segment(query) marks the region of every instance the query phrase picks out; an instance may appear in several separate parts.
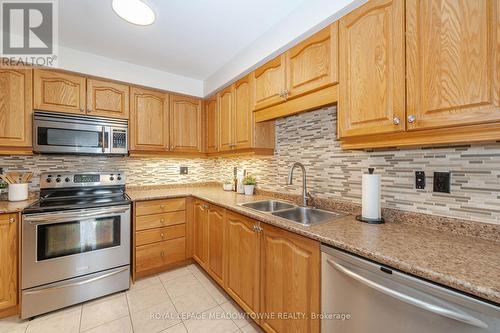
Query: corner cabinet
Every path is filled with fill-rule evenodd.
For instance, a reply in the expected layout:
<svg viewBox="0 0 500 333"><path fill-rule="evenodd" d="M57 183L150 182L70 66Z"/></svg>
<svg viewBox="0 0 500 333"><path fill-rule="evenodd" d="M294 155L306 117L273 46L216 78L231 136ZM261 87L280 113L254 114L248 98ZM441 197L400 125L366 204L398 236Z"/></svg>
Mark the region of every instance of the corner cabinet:
<svg viewBox="0 0 500 333"><path fill-rule="evenodd" d="M205 101L204 105L205 111L205 152L209 153L213 153L218 152L219 148L218 146L219 132L218 122L219 120L219 112L217 98L213 97Z"/></svg>
<svg viewBox="0 0 500 333"><path fill-rule="evenodd" d="M339 52L340 66L339 79L338 126L340 138L357 135L374 134L403 131L405 127L405 47L404 0L371 0L340 19L339 28Z"/></svg>
<svg viewBox="0 0 500 333"><path fill-rule="evenodd" d="M0 104L0 154L7 153L5 154L19 153L19 149L32 147L32 70L24 69L0 68Z"/></svg>
<svg viewBox="0 0 500 333"><path fill-rule="evenodd" d="M0 214L0 260L2 267L0 270L0 318L17 313L18 297L18 248L19 214Z"/></svg>
<svg viewBox="0 0 500 333"><path fill-rule="evenodd" d="M169 95L165 93L157 91L131 87L130 106L130 151L166 151L169 147Z"/></svg>
<svg viewBox="0 0 500 333"><path fill-rule="evenodd" d="M197 153L202 152L202 125L201 100L194 98L177 95L170 95L170 151L176 152Z"/></svg>
<svg viewBox="0 0 500 333"><path fill-rule="evenodd" d="M86 78L83 76L56 71L48 70L34 69L34 82L33 86L34 94L34 109L57 112L81 114L86 114Z"/></svg>
<svg viewBox="0 0 500 333"><path fill-rule="evenodd" d="M129 119L129 86L104 80L92 79L87 79L87 115Z"/></svg>

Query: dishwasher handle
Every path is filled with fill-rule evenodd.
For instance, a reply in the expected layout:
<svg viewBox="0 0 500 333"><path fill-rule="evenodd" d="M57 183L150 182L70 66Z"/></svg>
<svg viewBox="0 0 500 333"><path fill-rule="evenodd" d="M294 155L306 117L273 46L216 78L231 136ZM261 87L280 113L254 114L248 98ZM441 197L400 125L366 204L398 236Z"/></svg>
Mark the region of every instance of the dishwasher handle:
<svg viewBox="0 0 500 333"><path fill-rule="evenodd" d="M486 329L488 325L482 321L468 314L458 312L442 307L438 305L429 303L423 300L418 299L395 290L388 288L362 276L350 270L342 265L327 258L327 262L340 272L367 286L380 292L406 303L434 313L438 315L447 317L473 326Z"/></svg>

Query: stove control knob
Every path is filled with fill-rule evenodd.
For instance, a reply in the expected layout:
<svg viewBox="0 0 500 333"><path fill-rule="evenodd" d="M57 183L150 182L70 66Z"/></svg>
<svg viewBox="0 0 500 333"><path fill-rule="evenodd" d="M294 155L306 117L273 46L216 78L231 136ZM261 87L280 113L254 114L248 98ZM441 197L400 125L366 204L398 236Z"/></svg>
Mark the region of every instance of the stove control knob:
<svg viewBox="0 0 500 333"><path fill-rule="evenodd" d="M65 180L65 182L70 182L70 178L68 177L66 177Z"/></svg>
<svg viewBox="0 0 500 333"><path fill-rule="evenodd" d="M118 181L121 181L122 179L121 175L120 177L119 175L117 178Z"/></svg>
<svg viewBox="0 0 500 333"><path fill-rule="evenodd" d="M112 175L109 179L110 181L114 181L114 177Z"/></svg>
<svg viewBox="0 0 500 333"><path fill-rule="evenodd" d="M61 178L57 177L56 180L57 183L61 182Z"/></svg>
<svg viewBox="0 0 500 333"><path fill-rule="evenodd" d="M47 178L46 181L48 183L49 183L53 180L51 178Z"/></svg>

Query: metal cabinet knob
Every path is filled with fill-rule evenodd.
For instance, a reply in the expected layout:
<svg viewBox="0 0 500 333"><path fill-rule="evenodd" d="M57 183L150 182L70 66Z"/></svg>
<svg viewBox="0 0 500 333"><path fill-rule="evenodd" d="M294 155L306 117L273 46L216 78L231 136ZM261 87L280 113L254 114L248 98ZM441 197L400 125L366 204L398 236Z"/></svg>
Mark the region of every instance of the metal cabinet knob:
<svg viewBox="0 0 500 333"><path fill-rule="evenodd" d="M413 123L416 119L417 118L413 115L409 115L408 117L408 121L409 123Z"/></svg>
<svg viewBox="0 0 500 333"><path fill-rule="evenodd" d="M160 234L160 235L162 239L165 238L165 234L163 233Z"/></svg>
<svg viewBox="0 0 500 333"><path fill-rule="evenodd" d="M394 117L393 120L393 124L395 125L399 125L400 123L400 118L398 117Z"/></svg>
<svg viewBox="0 0 500 333"><path fill-rule="evenodd" d="M15 222L17 220L15 218L11 217L9 219L9 223L11 224Z"/></svg>
<svg viewBox="0 0 500 333"><path fill-rule="evenodd" d="M161 218L160 221L162 223L166 222L165 221L164 218Z"/></svg>
<svg viewBox="0 0 500 333"><path fill-rule="evenodd" d="M164 251L161 251L161 257L163 258L165 256Z"/></svg>
<svg viewBox="0 0 500 333"><path fill-rule="evenodd" d="M92 111L92 109L88 108L87 111L87 113L91 113Z"/></svg>
<svg viewBox="0 0 500 333"><path fill-rule="evenodd" d="M85 109L84 108L80 108L80 112L84 113L85 111Z"/></svg>

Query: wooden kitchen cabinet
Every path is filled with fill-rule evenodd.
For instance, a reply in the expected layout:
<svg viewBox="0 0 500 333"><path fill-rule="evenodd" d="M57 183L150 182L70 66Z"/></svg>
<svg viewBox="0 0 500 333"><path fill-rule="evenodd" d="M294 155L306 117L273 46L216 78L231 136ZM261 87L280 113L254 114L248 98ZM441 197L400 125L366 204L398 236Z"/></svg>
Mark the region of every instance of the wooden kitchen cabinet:
<svg viewBox="0 0 500 333"><path fill-rule="evenodd" d="M92 79L88 78L87 81L87 115L129 119L129 104L130 100L129 93L129 87L128 85L111 82L106 80Z"/></svg>
<svg viewBox="0 0 500 333"><path fill-rule="evenodd" d="M219 118L218 102L216 97L212 97L205 101L205 137L206 147L205 151L208 153L214 153L218 151L219 128L218 124Z"/></svg>
<svg viewBox="0 0 500 333"><path fill-rule="evenodd" d="M224 249L225 243L225 209L214 205L209 205L209 208L207 212L207 229L208 237L206 235L208 252L207 261L207 271L221 286L224 284L225 262L225 253Z"/></svg>
<svg viewBox="0 0 500 333"><path fill-rule="evenodd" d="M252 139L253 135L254 121L252 108L251 93L252 92L251 87L250 77L248 76L241 79L234 84L233 94L234 98L233 117L234 121L233 144L235 149L251 148L253 141Z"/></svg>
<svg viewBox="0 0 500 333"><path fill-rule="evenodd" d="M287 98L290 99L318 90L324 87L338 83L338 21L329 26L293 47L285 53L286 59L286 74L288 95Z"/></svg>
<svg viewBox="0 0 500 333"><path fill-rule="evenodd" d="M226 216L226 266L225 289L230 296L248 313L259 313L260 285L260 235L258 231L259 222L235 213L227 211Z"/></svg>
<svg viewBox="0 0 500 333"><path fill-rule="evenodd" d="M312 313L316 314L320 313L320 243L315 241L285 230L265 224L263 224L260 255L261 261L260 268L261 272L260 293L260 312L264 314L274 314L275 317L264 315L260 325L268 332L319 332L320 320L310 318ZM283 313L304 313L306 317L292 320L282 320L278 315Z"/></svg>
<svg viewBox="0 0 500 333"><path fill-rule="evenodd" d="M133 280L160 272L185 261L187 257L187 246L190 236L187 232L186 203L186 198L175 198L171 199L163 199L144 201L139 201L134 203L132 261L132 274Z"/></svg>
<svg viewBox="0 0 500 333"><path fill-rule="evenodd" d="M233 147L234 120L233 113L233 90L231 85L218 93L219 117L219 122L218 126L219 130L219 151L227 151L232 149Z"/></svg>
<svg viewBox="0 0 500 333"><path fill-rule="evenodd" d="M285 101L284 95L286 87L286 58L284 54L282 54L257 69L252 73L253 85L253 110L259 110Z"/></svg>
<svg viewBox="0 0 500 333"><path fill-rule="evenodd" d="M33 83L34 103L33 108L39 110L59 112L81 114L86 114L86 78L83 76L50 70L35 69Z"/></svg>
<svg viewBox="0 0 500 333"><path fill-rule="evenodd" d="M404 0L371 0L340 19L339 26L339 94L338 109L339 137L343 138L353 136L396 132L405 130L405 43Z"/></svg>
<svg viewBox="0 0 500 333"><path fill-rule="evenodd" d="M168 94L162 92L140 88L132 87L130 99L130 149L132 151L167 151L169 147L169 98Z"/></svg>
<svg viewBox="0 0 500 333"><path fill-rule="evenodd" d="M22 147L32 147L32 70L24 69L0 68L0 107L0 153L5 153L9 154Z"/></svg>
<svg viewBox="0 0 500 333"><path fill-rule="evenodd" d="M193 258L203 267L207 270L208 254L208 217L207 212L209 208L209 205L203 201L194 199L193 204L194 209L193 217L194 215L193 222L194 220L193 226L194 230L193 239L194 244L193 253Z"/></svg>
<svg viewBox="0 0 500 333"><path fill-rule="evenodd" d="M177 95L170 95L170 150L176 152L197 153L202 151L202 126L201 99Z"/></svg>
<svg viewBox="0 0 500 333"><path fill-rule="evenodd" d="M18 214L0 214L0 262L2 266L0 270L0 318L14 314L17 312L18 298L18 240L19 218Z"/></svg>
<svg viewBox="0 0 500 333"><path fill-rule="evenodd" d="M474 0L464 1L448 0L432 1L406 0L407 81L407 117L415 120L411 122L407 121L408 130L413 130L452 126L496 121L500 121L500 51L500 29L500 0Z"/></svg>

